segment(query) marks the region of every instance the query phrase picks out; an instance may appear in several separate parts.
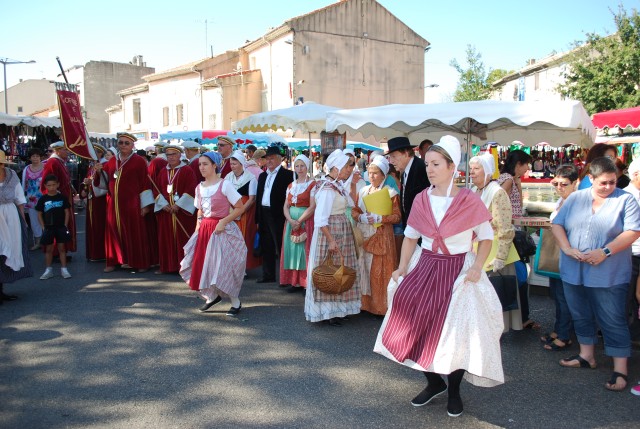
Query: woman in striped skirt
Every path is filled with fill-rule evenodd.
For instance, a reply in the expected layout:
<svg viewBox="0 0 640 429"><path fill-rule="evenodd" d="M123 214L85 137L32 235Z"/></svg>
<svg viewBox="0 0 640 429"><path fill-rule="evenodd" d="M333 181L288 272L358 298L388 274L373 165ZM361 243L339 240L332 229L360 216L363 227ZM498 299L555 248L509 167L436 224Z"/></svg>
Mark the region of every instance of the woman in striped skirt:
<svg viewBox="0 0 640 429"><path fill-rule="evenodd" d="M239 296L245 273L247 250L243 236L238 226L234 221L242 211L242 202L240 194L236 191L231 183L220 178L219 174L222 158L218 152L208 152L199 158L199 169L205 180L196 187L194 204L198 210L196 229L184 248L185 256L181 263L180 274L192 290L197 290L206 301L200 309L202 313L221 301L223 296L229 298L232 306L227 313L228 316L236 316L242 308Z"/></svg>
<svg viewBox="0 0 640 429"><path fill-rule="evenodd" d="M329 252L333 260L334 265L340 265L340 252L345 265L357 270L357 257L352 227L346 213L349 197L340 182L349 177L350 172L347 166L348 158L341 150L337 149L327 158L326 164L329 172L326 177L318 182L316 196L316 210L314 216L314 231L310 249L309 262L307 269L307 288L305 298L305 316L308 321L315 322L326 320L333 326L341 326L341 321L349 315L359 313L361 305L361 294L358 279L351 289L341 294L333 295L324 293L314 287L312 273L314 268L323 262Z"/></svg>
<svg viewBox="0 0 640 429"><path fill-rule="evenodd" d="M427 174L432 186L419 194L414 201L406 229L399 268L393 272L389 290L389 309L379 333L374 350L392 360L425 373L428 383L427 387L410 402L415 406L422 406L448 390L447 412L451 416L458 416L464 411L459 389L463 376L474 385L493 386L504 382L499 341L503 329L502 308L494 289L483 270L483 266L491 248L493 236L490 220L491 216L480 199L468 189L459 189L452 183L461 157L460 144L456 138L446 135L426 153ZM477 255L472 253L474 239L479 242ZM448 384L444 381L441 375L448 375ZM421 237L421 247L415 248Z"/></svg>

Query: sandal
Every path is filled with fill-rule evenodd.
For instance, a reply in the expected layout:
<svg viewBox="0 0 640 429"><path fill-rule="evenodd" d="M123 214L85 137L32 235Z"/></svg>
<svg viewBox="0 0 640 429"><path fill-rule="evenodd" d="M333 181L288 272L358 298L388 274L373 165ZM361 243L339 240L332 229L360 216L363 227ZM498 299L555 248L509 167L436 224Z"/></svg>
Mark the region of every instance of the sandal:
<svg viewBox="0 0 640 429"><path fill-rule="evenodd" d="M590 364L588 361L583 358L578 354L567 358L562 358L559 362L561 366L571 368L575 368L596 369L597 365L594 361L594 364ZM576 360L577 364L569 363Z"/></svg>
<svg viewBox="0 0 640 429"><path fill-rule="evenodd" d="M541 325L538 323L532 320L528 320L530 321L525 322L522 327L524 329L532 329L536 330L541 328Z"/></svg>
<svg viewBox="0 0 640 429"><path fill-rule="evenodd" d="M550 333L546 333L542 336L540 337L540 341L543 343L550 343L554 341L554 340L558 338L556 333L554 332Z"/></svg>
<svg viewBox="0 0 640 429"><path fill-rule="evenodd" d="M612 374L611 379L606 383L605 384L605 388L608 390L618 392L625 390L627 386L627 375L614 371ZM618 378L622 378L624 381L624 386L620 387L614 387L619 385L618 384L617 382Z"/></svg>
<svg viewBox="0 0 640 429"><path fill-rule="evenodd" d="M546 344L542 347L546 350L553 351L559 351L563 350L572 345L572 341L570 340L562 340L558 338L556 338ZM558 342L562 342L562 345L558 344Z"/></svg>

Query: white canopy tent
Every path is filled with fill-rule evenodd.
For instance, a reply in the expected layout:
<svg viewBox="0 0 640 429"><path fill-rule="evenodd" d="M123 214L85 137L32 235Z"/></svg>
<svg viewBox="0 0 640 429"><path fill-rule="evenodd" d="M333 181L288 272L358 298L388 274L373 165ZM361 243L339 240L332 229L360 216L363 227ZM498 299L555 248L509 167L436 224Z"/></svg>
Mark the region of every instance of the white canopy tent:
<svg viewBox="0 0 640 429"><path fill-rule="evenodd" d="M581 103L577 101L539 102L517 102L486 100L480 101L433 104L401 105L388 105L369 108L334 111L327 113L326 131L348 132L352 134L361 133L363 137L390 138L406 135L414 145L427 138L435 142L444 135L451 134L468 143L474 138L479 142L494 141L503 145L508 145L517 140L529 147L545 141L556 148L571 143L586 148L593 145L596 133L590 118Z"/></svg>

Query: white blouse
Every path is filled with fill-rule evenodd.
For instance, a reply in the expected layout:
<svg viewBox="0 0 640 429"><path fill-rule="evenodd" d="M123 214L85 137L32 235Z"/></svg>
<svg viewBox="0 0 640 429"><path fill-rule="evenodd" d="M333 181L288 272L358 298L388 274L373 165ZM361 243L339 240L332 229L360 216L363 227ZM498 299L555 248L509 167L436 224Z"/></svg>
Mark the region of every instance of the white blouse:
<svg viewBox="0 0 640 429"><path fill-rule="evenodd" d="M485 221L479 225L461 232L445 239L444 242L450 254L455 254L466 253L472 250L473 242L473 234L476 233L476 241L493 240L493 230L489 221ZM429 197L435 220L439 226L450 204L451 197L436 196L430 195ZM433 244L433 239L420 234L417 230L408 225L405 229L404 235L412 239L417 239L422 238L421 246L423 249L432 250ZM440 248L437 253L443 253Z"/></svg>
<svg viewBox="0 0 640 429"><path fill-rule="evenodd" d="M194 205L197 209L201 210L204 217L211 217L211 212L210 199L218 190L220 186L223 186L222 192L233 207L241 199L241 195L238 193L230 182L225 180L220 180L219 182L211 186L204 186L204 182L198 185L198 190L201 198L194 199ZM201 200L203 204L199 204Z"/></svg>

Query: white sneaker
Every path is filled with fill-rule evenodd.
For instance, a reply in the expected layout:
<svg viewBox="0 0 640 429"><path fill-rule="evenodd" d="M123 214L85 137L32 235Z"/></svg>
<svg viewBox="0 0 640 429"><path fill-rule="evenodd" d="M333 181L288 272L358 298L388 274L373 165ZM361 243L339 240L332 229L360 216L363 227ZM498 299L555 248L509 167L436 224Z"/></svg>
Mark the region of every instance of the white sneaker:
<svg viewBox="0 0 640 429"><path fill-rule="evenodd" d="M71 278L71 274L69 272L67 268L63 267L62 269L61 267L61 276L65 279Z"/></svg>
<svg viewBox="0 0 640 429"><path fill-rule="evenodd" d="M39 278L42 280L50 279L50 278L54 277L53 269L51 267L47 267L45 271L41 277Z"/></svg>

